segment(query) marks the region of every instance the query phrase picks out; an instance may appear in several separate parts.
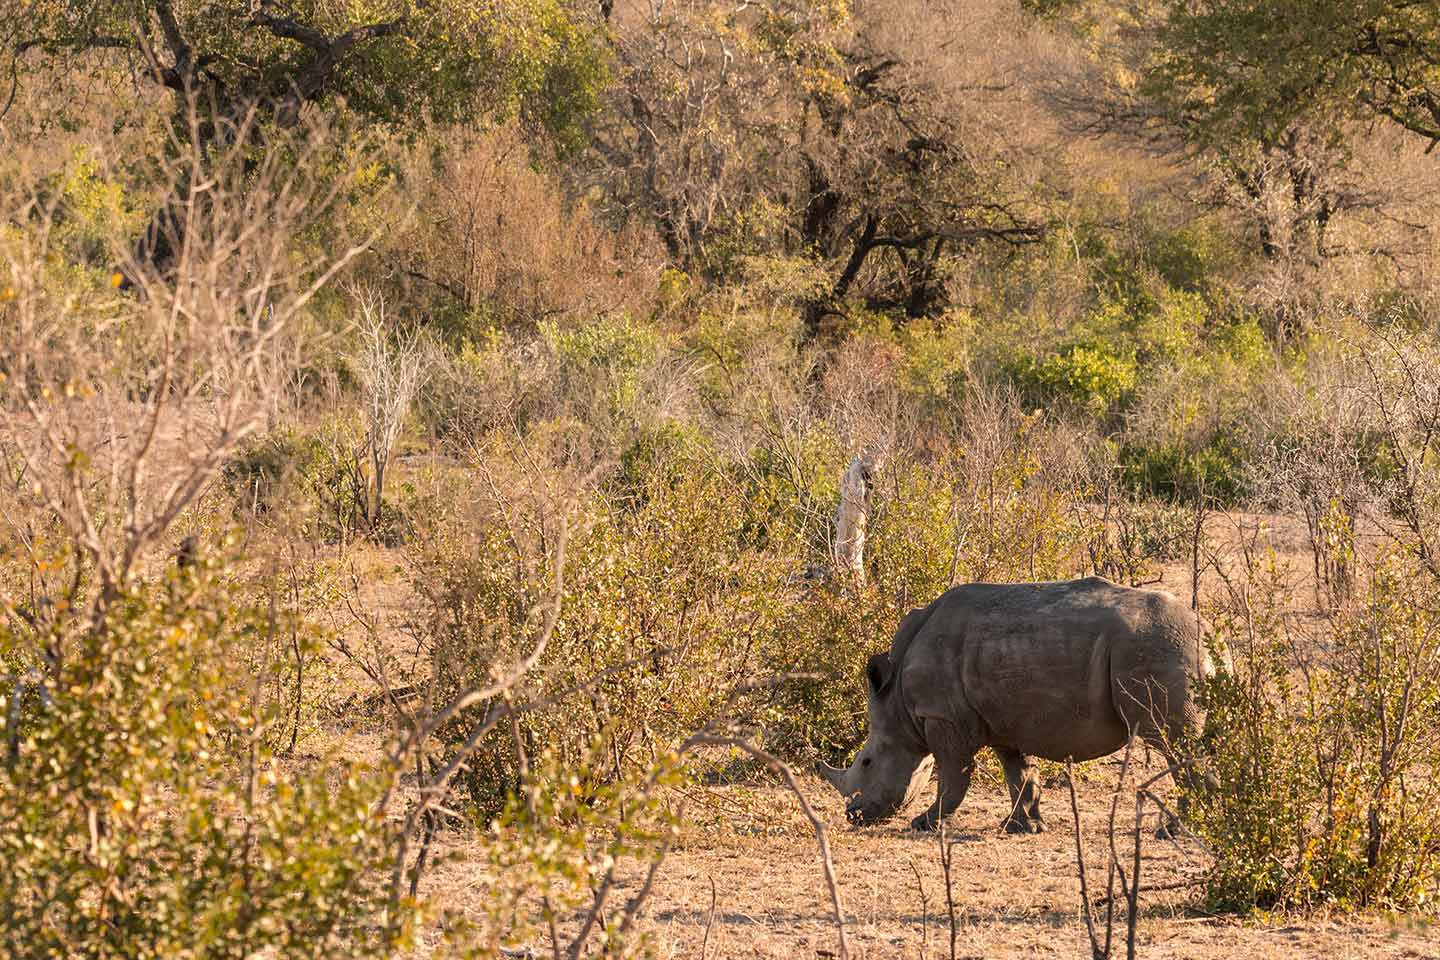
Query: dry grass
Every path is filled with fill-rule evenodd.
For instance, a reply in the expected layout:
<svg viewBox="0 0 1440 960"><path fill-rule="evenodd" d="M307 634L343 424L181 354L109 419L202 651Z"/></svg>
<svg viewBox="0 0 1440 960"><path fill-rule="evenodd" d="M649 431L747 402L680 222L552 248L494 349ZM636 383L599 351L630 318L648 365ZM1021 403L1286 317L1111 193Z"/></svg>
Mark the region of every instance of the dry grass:
<svg viewBox="0 0 1440 960"><path fill-rule="evenodd" d="M663 866L642 923L658 957L727 957L822 957L835 953L837 939L810 827L787 792L778 787L722 789L690 823ZM1051 783L1045 798L1051 830L1039 836L1009 837L997 829L1008 805L1002 783L978 783L952 821L954 894L958 920L957 957L983 958L1035 956L1086 957L1089 949L1079 907L1072 827L1064 815L1064 784ZM845 828L841 802L820 781L807 778L802 786L830 825L835 864L846 909L852 956L948 958L949 934L937 839L905 830L903 818L875 828ZM1193 908L1193 893L1183 890L1143 894L1138 953L1145 958L1297 957L1440 958L1440 932L1380 919L1274 918L1262 922L1208 915ZM457 857L437 867L427 882L427 894L451 908L477 912L487 897L484 869L468 857L465 839L452 835L447 842ZM1092 864L1103 858L1102 832L1119 762L1103 762L1079 788L1082 823ZM1193 875L1205 863L1201 854L1147 838L1145 845L1145 883L1170 885ZM619 894L633 893L644 877L638 866L627 873ZM548 944L528 944L543 957Z"/></svg>

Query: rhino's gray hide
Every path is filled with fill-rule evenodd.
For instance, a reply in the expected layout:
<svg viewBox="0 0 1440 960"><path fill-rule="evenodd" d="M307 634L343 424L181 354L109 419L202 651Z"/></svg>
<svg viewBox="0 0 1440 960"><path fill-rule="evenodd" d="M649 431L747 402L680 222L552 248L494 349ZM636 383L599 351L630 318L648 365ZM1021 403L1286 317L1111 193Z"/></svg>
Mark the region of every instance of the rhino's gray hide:
<svg viewBox="0 0 1440 960"><path fill-rule="evenodd" d="M1011 832L1040 831L1039 790L1029 758L1086 760L1119 750L1133 731L1170 758L1172 745L1201 723L1192 688L1194 678L1211 671L1197 614L1168 594L1115 585L1102 577L1074 581L1024 584L969 584L956 587L904 619L888 654L873 656L867 668L870 732L848 771L822 766L821 772L849 801L849 818L864 823L893 815L927 782L931 754L939 780L936 803L913 822L917 828L930 828L960 804L968 788L978 749L992 746L1002 760L1013 805L1004 825Z"/></svg>

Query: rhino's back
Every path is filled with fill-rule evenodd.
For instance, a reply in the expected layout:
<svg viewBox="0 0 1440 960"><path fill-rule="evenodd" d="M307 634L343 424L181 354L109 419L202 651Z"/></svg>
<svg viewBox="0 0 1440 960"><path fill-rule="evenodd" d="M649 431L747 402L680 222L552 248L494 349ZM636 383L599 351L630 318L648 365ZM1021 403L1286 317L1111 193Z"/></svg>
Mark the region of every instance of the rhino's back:
<svg viewBox="0 0 1440 960"><path fill-rule="evenodd" d="M1115 681L1152 679L1179 696L1188 696L1188 674L1194 672L1199 638L1193 614L1172 597L1157 592L1118 586L1099 577L1084 580L1029 584L967 584L952 589L933 604L923 628L916 633L905 656L907 685L913 676L918 696L932 711L972 711L980 718L985 741L1040 757L1084 759L1113 752L1126 738L1125 719L1115 703Z"/></svg>

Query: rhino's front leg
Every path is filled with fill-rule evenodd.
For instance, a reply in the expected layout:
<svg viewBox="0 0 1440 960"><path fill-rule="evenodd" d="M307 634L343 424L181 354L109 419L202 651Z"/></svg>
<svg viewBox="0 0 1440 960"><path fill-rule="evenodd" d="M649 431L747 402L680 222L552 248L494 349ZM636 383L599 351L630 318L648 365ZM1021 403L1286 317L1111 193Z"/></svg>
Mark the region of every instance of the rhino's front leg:
<svg viewBox="0 0 1440 960"><path fill-rule="evenodd" d="M963 802L971 781L975 767L975 754L978 748L973 743L973 739L965 736L949 724L927 722L925 726L926 737L934 753L938 783L936 800L929 809L912 820L911 827L917 830L933 830Z"/></svg>
<svg viewBox="0 0 1440 960"><path fill-rule="evenodd" d="M936 829L941 820L949 816L963 801L969 787L975 766L973 758L963 763L945 764L937 761L938 783L936 800L926 811L913 819L911 825L912 829L927 831Z"/></svg>

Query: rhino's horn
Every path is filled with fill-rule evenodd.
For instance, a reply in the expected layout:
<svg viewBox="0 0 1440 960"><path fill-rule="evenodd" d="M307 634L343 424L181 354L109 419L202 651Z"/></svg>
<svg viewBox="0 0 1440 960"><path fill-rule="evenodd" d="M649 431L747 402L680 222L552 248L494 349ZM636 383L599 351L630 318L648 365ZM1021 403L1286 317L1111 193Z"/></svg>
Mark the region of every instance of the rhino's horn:
<svg viewBox="0 0 1440 960"><path fill-rule="evenodd" d="M838 792L846 794L845 784L848 774L847 770L831 766L823 762L816 764L816 771L819 776L831 784Z"/></svg>

